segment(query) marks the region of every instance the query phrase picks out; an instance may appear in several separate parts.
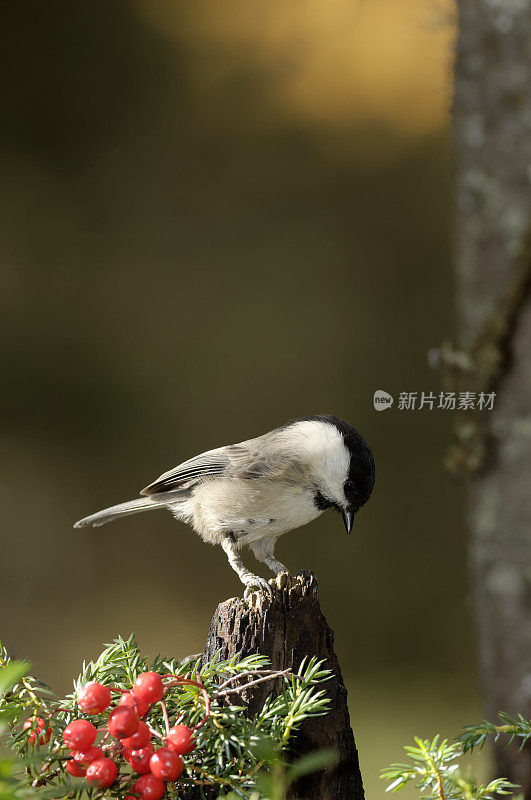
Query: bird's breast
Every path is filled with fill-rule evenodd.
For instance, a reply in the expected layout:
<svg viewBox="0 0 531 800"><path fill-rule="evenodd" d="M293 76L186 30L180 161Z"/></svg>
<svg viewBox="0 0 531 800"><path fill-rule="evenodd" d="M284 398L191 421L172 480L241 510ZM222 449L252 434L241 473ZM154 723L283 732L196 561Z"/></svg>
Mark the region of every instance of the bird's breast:
<svg viewBox="0 0 531 800"><path fill-rule="evenodd" d="M195 529L205 540L215 542L225 533L231 532L238 538L250 541L268 536L278 536L288 531L306 524L314 519L322 513L314 501L315 492L309 487L303 487L286 483L258 479L252 480L242 480L224 478L205 481L194 488L189 502L192 513L192 523Z"/></svg>

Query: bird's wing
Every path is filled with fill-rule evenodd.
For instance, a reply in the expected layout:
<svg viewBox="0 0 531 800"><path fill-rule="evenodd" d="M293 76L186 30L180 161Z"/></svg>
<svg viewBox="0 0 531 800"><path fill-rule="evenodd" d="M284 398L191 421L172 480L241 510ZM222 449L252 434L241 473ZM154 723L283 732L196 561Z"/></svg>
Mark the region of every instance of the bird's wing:
<svg viewBox="0 0 531 800"><path fill-rule="evenodd" d="M264 437L239 444L226 446L205 452L183 463L162 475L154 482L141 491L142 495L151 495L181 490L206 478L219 477L249 479L267 477L271 479L281 480L294 471L296 467L292 460L282 452L278 452L275 447L267 446L268 442L258 444Z"/></svg>

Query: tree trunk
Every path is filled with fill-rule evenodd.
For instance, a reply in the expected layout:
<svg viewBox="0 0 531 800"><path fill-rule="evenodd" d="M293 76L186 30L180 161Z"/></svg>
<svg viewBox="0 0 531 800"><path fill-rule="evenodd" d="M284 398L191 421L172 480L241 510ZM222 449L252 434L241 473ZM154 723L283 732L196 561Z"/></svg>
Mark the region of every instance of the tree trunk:
<svg viewBox="0 0 531 800"><path fill-rule="evenodd" d="M461 344L470 356L470 372L464 376L463 387L497 393L493 410L462 420L458 427L460 460L470 473L469 518L475 599L480 635L480 653L488 719L494 719L499 710L531 716L531 250L529 246L531 221L531 8L528 0L460 0L454 102L454 143L457 171L457 267ZM531 798L531 751L505 748L501 741L496 748L497 772L522 785L527 799Z"/></svg>
<svg viewBox="0 0 531 800"><path fill-rule="evenodd" d="M253 594L255 604L251 607L242 599L232 598L219 605L213 617L203 657L208 661L220 650L222 658L259 653L268 657L275 669L291 668L297 670L304 657L316 656L327 660L326 666L333 671L333 677L326 685L326 691L332 702L331 710L327 715L306 720L290 744L297 755L329 747L336 750L339 756L338 766L312 774L296 783L295 796L310 800L363 800L364 794L354 737L350 725L346 691L333 647L334 639L333 633L322 613L318 598L316 580L311 573L289 576L284 573L273 582L274 592L272 602L262 595ZM268 682L251 688L245 698L249 705L249 713L253 713L261 707L268 693L281 690L282 682L275 686Z"/></svg>

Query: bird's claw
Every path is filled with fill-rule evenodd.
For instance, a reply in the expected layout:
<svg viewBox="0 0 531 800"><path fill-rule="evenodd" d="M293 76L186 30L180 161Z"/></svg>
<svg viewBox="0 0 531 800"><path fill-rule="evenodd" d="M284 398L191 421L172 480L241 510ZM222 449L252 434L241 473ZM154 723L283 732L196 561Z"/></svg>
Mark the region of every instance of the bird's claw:
<svg viewBox="0 0 531 800"><path fill-rule="evenodd" d="M254 575L250 575L243 580L246 586L244 593L244 599L249 600L252 593L254 591L264 590L271 599L272 597L272 590L267 580L259 576Z"/></svg>

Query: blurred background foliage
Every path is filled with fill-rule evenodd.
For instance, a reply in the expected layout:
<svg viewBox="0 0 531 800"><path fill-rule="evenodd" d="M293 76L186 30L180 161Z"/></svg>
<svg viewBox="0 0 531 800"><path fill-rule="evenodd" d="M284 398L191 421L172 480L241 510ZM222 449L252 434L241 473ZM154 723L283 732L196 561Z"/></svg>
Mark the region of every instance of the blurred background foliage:
<svg viewBox="0 0 531 800"><path fill-rule="evenodd" d="M440 381L427 367L426 350L454 332L451 259L452 173L448 135L453 8L430 0L252 0L180 0L24 1L4 4L0 161L3 180L1 206L2 497L2 635L14 656L31 658L35 672L61 694L85 657L93 657L115 634L135 631L144 651L183 655L201 650L215 604L242 589L220 549L209 548L167 513L135 517L98 530L72 531L73 521L100 508L132 497L160 472L205 449L255 436L291 418L321 411L337 413L358 427L376 451L377 483L373 499L359 516L350 539L332 512L280 541L279 557L294 569L311 568L317 573L323 607L336 633L337 649L350 690L352 718L369 798L383 795L378 769L400 756L400 746L414 735L450 734L480 715L466 571L462 494L440 464L450 436L451 412L373 411L372 392L438 390Z"/></svg>

